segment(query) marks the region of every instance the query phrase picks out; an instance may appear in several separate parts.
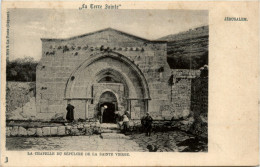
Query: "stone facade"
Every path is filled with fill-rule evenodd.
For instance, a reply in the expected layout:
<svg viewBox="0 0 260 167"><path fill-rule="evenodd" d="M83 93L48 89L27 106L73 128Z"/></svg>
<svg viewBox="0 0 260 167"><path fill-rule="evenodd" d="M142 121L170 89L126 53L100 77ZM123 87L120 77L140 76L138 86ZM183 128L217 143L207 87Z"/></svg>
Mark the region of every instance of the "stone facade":
<svg viewBox="0 0 260 167"><path fill-rule="evenodd" d="M114 29L109 28L100 31L66 39L42 39L42 57L37 67L36 76L36 101L37 119L46 120L54 119L56 115L62 115L65 119L66 111L66 106L69 99L75 107L75 119L88 119L97 118L97 114L103 104L110 104L114 106L114 110L119 110L120 112L129 111L133 120L139 120L148 110L154 119L161 120L166 120L183 118L190 114L191 90L191 79L199 75L199 70L171 70L167 62L167 41L152 41L131 35Z"/></svg>

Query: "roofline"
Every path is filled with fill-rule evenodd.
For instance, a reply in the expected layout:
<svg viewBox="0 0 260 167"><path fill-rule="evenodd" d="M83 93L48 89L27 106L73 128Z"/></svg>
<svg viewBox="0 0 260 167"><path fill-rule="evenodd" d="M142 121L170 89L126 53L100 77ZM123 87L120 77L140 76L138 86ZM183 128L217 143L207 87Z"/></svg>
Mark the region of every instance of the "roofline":
<svg viewBox="0 0 260 167"><path fill-rule="evenodd" d="M132 34L117 30L113 28L109 28L111 27L103 29L96 31L92 32L81 35L76 36L67 38L41 38L41 41L67 41L75 39L80 38L91 35L98 33L100 33L104 31L110 30L115 31L121 34L134 38L136 38L143 41L148 42L163 43L167 43L167 41L165 40L150 40L140 37L133 35Z"/></svg>

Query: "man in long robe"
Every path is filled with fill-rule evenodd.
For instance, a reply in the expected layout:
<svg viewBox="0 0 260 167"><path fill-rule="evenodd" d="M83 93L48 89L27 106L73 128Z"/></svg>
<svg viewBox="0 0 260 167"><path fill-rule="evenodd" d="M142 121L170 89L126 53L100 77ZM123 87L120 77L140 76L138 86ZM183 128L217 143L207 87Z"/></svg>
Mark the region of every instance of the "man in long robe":
<svg viewBox="0 0 260 167"><path fill-rule="evenodd" d="M67 111L66 119L70 122L73 122L74 120L74 106L69 103L71 102L69 102L66 109Z"/></svg>
<svg viewBox="0 0 260 167"><path fill-rule="evenodd" d="M153 119L150 115L148 111L146 114L146 117L144 118L144 122L146 134L146 136L150 136L152 131L152 127Z"/></svg>

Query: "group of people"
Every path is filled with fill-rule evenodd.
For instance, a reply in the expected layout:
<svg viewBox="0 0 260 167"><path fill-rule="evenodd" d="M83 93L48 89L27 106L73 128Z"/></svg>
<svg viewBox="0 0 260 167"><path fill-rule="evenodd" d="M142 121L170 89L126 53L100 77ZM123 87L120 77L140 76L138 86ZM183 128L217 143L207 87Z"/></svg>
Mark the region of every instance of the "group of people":
<svg viewBox="0 0 260 167"><path fill-rule="evenodd" d="M150 115L149 111L148 113L147 111L146 116L144 116L141 120L141 122L144 132L145 130L146 136L151 136L152 129L153 119ZM122 120L123 132L126 133L129 131L129 125L130 115L128 111L126 111L122 117ZM119 123L120 126L120 121L116 122Z"/></svg>
<svg viewBox="0 0 260 167"><path fill-rule="evenodd" d="M119 111L116 111L115 114L115 123L119 124L121 128L122 127L123 127L122 129L124 133L127 133L129 130L129 125L130 117L131 117L129 112L127 110L122 116ZM143 128L146 133L146 136L150 136L152 131L153 118L150 115L148 111L145 116L141 119L141 123ZM70 104L70 101L69 101L66 109L67 111L66 118L69 122L73 122L74 120L74 106ZM98 119L100 122L101 123L103 122L102 119L104 111L107 107L108 106L102 106L100 112L99 116L98 114Z"/></svg>
<svg viewBox="0 0 260 167"><path fill-rule="evenodd" d="M124 111L126 112L122 115L121 116L120 111L116 111L115 114L115 119L117 124L121 127L122 127L122 129L123 133L127 133L129 130L129 129L130 113L128 111Z"/></svg>
<svg viewBox="0 0 260 167"><path fill-rule="evenodd" d="M122 115L120 111L115 111L114 114L114 123L119 124L120 127L123 127L123 132L128 132L129 130L129 125L130 115L128 111L124 111L126 112ZM103 118L105 110L108 108L105 104L104 106L101 107L99 112L98 113L97 118L98 116L98 121L101 123L103 123Z"/></svg>

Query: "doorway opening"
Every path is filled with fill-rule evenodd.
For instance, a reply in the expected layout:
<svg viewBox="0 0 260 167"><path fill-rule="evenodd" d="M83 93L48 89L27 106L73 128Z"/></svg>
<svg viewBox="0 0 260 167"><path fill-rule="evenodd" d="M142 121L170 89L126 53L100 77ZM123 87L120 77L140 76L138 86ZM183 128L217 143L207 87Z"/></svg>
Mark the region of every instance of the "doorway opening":
<svg viewBox="0 0 260 167"><path fill-rule="evenodd" d="M106 102L102 103L100 107L102 107L106 106L106 108L103 113L103 115L102 122L105 123L115 123L116 119L115 121L115 118L116 104L109 102Z"/></svg>
<svg viewBox="0 0 260 167"><path fill-rule="evenodd" d="M100 97L99 104L99 108L100 110L103 106L105 108L103 112L103 114L102 119L101 117L103 123L116 123L115 112L117 109L117 99L114 93L113 93L109 91L106 92L104 92Z"/></svg>

